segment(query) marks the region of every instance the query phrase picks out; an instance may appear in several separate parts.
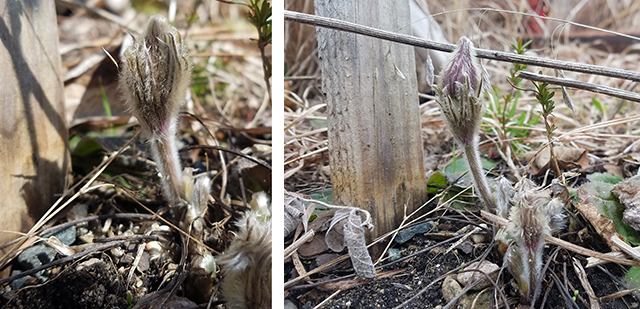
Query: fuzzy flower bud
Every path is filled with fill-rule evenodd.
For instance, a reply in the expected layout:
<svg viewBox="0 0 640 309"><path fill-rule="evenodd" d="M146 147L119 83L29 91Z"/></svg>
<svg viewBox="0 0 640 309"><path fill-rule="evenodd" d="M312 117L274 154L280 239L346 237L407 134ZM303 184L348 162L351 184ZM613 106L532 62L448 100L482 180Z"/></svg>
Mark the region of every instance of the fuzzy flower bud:
<svg viewBox="0 0 640 309"><path fill-rule="evenodd" d="M487 208L494 213L499 211L496 206L496 202L492 196L486 177L483 172L478 148L479 130L483 115L483 89L485 89L484 80L488 80L475 54L475 50L471 41L463 35L458 42L458 46L439 77L438 85L433 87L436 93L436 100L441 109L445 122L455 138L463 147L466 159L476 190Z"/></svg>
<svg viewBox="0 0 640 309"><path fill-rule="evenodd" d="M142 37L134 41L133 45L124 52L120 77L120 86L125 94L130 110L138 119L142 127L153 135L160 134L169 134L170 129L176 124L178 112L184 100L187 88L190 82L190 65L186 48L177 30L171 26L163 16L155 15L150 18L147 28Z"/></svg>
<svg viewBox="0 0 640 309"><path fill-rule="evenodd" d="M458 40L458 46L454 52L452 57L441 72L438 84L435 88L436 94L436 100L439 104L448 126L457 140L464 145L471 144L477 136L483 113L483 101L482 94L483 86L482 71L479 61L476 57L473 43L467 38L463 36Z"/></svg>
<svg viewBox="0 0 640 309"><path fill-rule="evenodd" d="M233 309L256 308L271 308L272 253L271 218L261 216L255 211L248 210L238 221L237 225L239 229L229 248L219 258L219 264L222 268L223 276L220 288L225 299L227 308Z"/></svg>
<svg viewBox="0 0 640 309"><path fill-rule="evenodd" d="M563 203L558 199L551 199L549 192L538 187L530 180L524 178L515 185L515 193L509 217L509 223L507 230L513 242L507 253L508 268L516 280L525 300L530 301L534 298L534 293L541 269L545 238L560 229L564 226L564 217L562 213Z"/></svg>
<svg viewBox="0 0 640 309"><path fill-rule="evenodd" d="M152 156L162 176L163 192L167 200L173 204L180 202L180 195L182 195L181 170L175 139L178 121L178 112L184 100L189 83L191 66L188 60L187 50L177 30L168 23L165 18L159 15L155 15L150 18L145 33L132 44L124 53L122 60L119 81L120 86L130 110L138 120L149 140Z"/></svg>

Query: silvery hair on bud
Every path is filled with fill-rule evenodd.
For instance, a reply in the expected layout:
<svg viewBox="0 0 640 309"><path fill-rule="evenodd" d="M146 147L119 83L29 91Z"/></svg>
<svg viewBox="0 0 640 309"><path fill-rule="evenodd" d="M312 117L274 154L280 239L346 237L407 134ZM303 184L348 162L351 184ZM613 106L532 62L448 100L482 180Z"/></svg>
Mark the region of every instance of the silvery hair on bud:
<svg viewBox="0 0 640 309"><path fill-rule="evenodd" d="M187 50L178 31L168 23L162 15L154 15L150 19L146 29L142 36L134 40L133 45L124 52L120 74L120 87L124 93L128 105L131 111L138 119L140 123L151 135L168 134L172 127L176 125L177 114L185 98L186 91L190 82L191 65L188 59Z"/></svg>
<svg viewBox="0 0 640 309"><path fill-rule="evenodd" d="M437 85L434 89L436 93L436 100L440 107L444 116L446 123L456 139L463 144L466 145L473 143L476 138L482 118L484 105L482 96L484 87L482 77L482 72L479 61L475 54L475 49L472 42L468 38L461 36L458 42L458 46L440 74Z"/></svg>
<svg viewBox="0 0 640 309"><path fill-rule="evenodd" d="M239 229L230 246L218 260L223 273L223 278L221 284L221 291L226 301L227 308L233 309L256 308L271 308L271 274L272 259L271 248L272 244L271 237L271 220L260 216L258 212L250 210L238 220L237 225Z"/></svg>
<svg viewBox="0 0 640 309"><path fill-rule="evenodd" d="M171 26L163 16L154 15L150 19L144 34L135 40L132 46L124 52L120 72L119 83L131 113L135 115L143 129L149 142L152 156L162 177L163 192L167 200L173 204L179 203L182 192L181 169L175 138L178 121L178 112L183 103L190 80L191 67L186 48L177 30Z"/></svg>

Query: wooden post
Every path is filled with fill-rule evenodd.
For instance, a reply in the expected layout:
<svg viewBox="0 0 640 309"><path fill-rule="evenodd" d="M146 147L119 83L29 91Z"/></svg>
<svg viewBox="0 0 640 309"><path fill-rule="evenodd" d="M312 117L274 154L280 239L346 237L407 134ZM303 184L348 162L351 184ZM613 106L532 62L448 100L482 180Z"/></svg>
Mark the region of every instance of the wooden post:
<svg viewBox="0 0 640 309"><path fill-rule="evenodd" d="M0 230L27 232L46 210L55 200L55 194L63 193L65 180L70 164L67 147L68 134L64 118L63 83L60 77L61 61L58 49L58 40L55 7L54 1L30 0L0 0L0 69L0 143L0 205L2 212L0 216ZM0 232L0 245L16 237L16 234Z"/></svg>
<svg viewBox="0 0 640 309"><path fill-rule="evenodd" d="M334 203L360 207L369 211L372 215L375 226L369 240L398 227L402 221L406 204L408 214L425 201L426 190L417 88L414 49L409 46L354 34L317 27L318 52L322 62L322 88L325 93L328 106L328 128L329 152ZM363 0L341 1L315 0L316 15L334 18L386 30L407 34L411 31L408 1L384 0ZM375 249L371 252L374 256L380 253Z"/></svg>

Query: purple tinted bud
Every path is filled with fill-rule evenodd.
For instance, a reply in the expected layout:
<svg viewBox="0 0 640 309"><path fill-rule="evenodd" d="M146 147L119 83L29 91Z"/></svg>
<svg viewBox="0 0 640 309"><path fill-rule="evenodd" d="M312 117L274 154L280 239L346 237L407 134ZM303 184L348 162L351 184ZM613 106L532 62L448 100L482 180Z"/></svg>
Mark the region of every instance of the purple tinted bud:
<svg viewBox="0 0 640 309"><path fill-rule="evenodd" d="M455 139L463 146L469 169L479 194L488 209L494 212L496 207L482 169L478 147L479 130L483 115L483 76L481 67L475 55L475 50L470 40L465 37L461 37L458 46L441 73L439 79L438 84L433 87L436 93L436 101L440 106L445 122Z"/></svg>
<svg viewBox="0 0 640 309"><path fill-rule="evenodd" d="M459 39L459 45L456 49L441 73L438 85L434 88L436 92L436 100L439 104L448 126L457 140L462 144L467 145L471 144L478 132L483 115L482 80L481 68L478 60L475 55L475 50L471 41L464 36Z"/></svg>
<svg viewBox="0 0 640 309"><path fill-rule="evenodd" d="M458 46L448 64L445 68L442 80L441 89L448 89L448 92L457 96L461 90L461 85L465 83L465 75L469 78L468 82L471 90L477 89L479 82L478 65L478 61L475 55L475 50L472 42L467 38L463 36L458 40Z"/></svg>

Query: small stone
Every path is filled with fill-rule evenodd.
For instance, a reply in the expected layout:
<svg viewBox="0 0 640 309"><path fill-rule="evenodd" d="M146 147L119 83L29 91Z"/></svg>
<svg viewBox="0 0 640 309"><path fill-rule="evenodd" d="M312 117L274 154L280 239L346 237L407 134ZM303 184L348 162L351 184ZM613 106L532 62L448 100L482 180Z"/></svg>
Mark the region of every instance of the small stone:
<svg viewBox="0 0 640 309"><path fill-rule="evenodd" d="M119 258L123 256L124 255L124 251L123 249L119 247L115 247L115 248L110 249L110 253L112 257L117 258Z"/></svg>
<svg viewBox="0 0 640 309"><path fill-rule="evenodd" d="M402 257L401 250L396 248L389 248L388 252L388 256L389 262L392 262L397 260L401 258Z"/></svg>
<svg viewBox="0 0 640 309"><path fill-rule="evenodd" d="M68 246L71 246L76 240L76 227L77 226L73 225L69 227L60 231L53 233L46 234L41 237L48 238L54 236L60 240L60 242Z"/></svg>
<svg viewBox="0 0 640 309"><path fill-rule="evenodd" d="M474 247L470 242L469 240L465 240L465 241L458 245L456 248L459 249L466 254L471 254L473 251Z"/></svg>
<svg viewBox="0 0 640 309"><path fill-rule="evenodd" d="M144 251L137 266L137 270L143 273L149 269L150 263L150 256L148 252Z"/></svg>
<svg viewBox="0 0 640 309"><path fill-rule="evenodd" d="M446 301L448 303L452 300L459 294L461 293L463 289L461 285L455 280L453 275L451 275L446 277L442 285L442 291L443 297Z"/></svg>
<svg viewBox="0 0 640 309"><path fill-rule="evenodd" d="M482 273L474 271L470 271L457 274L457 279L460 284L465 287L468 285L473 283L478 280L482 279L482 281L475 285L471 290L478 290L483 289L491 285L491 283ZM495 264L488 261L483 261L481 262L475 262L468 265L463 269L468 270L477 269L487 274L494 282L497 278L497 271L499 270L499 266Z"/></svg>
<svg viewBox="0 0 640 309"><path fill-rule="evenodd" d="M485 292L481 294L479 292L469 293L464 295L458 299L457 306L453 306L453 308L464 309L487 309L491 308L491 299L492 293ZM456 280L454 275L449 275L451 276L446 277L442 285L442 289L443 297L446 301L448 303L461 293L463 291L463 287Z"/></svg>
<svg viewBox="0 0 640 309"><path fill-rule="evenodd" d="M423 234L428 232L434 228L434 223L427 221L407 228L399 231L397 235L394 240L397 244L402 244L406 242L412 238L417 234Z"/></svg>
<svg viewBox="0 0 640 309"><path fill-rule="evenodd" d="M18 256L17 260L20 265L25 269L29 270L49 263L54 260L56 255L56 251L48 246L44 244L38 244L25 249Z"/></svg>
<svg viewBox="0 0 640 309"><path fill-rule="evenodd" d="M126 255L125 255L120 259L120 263L123 264L129 264L133 263L134 259L134 257L128 254Z"/></svg>
<svg viewBox="0 0 640 309"><path fill-rule="evenodd" d="M90 268L94 266L95 265L105 266L106 264L105 262L97 258L92 258L79 264L76 268L77 271L80 271L86 268Z"/></svg>
<svg viewBox="0 0 640 309"><path fill-rule="evenodd" d="M11 283L11 287L13 290L17 290L21 288L30 277L31 276L26 276L19 278L12 281ZM14 270L11 272L11 276L17 275L18 274L22 272L23 271L18 270Z"/></svg>

